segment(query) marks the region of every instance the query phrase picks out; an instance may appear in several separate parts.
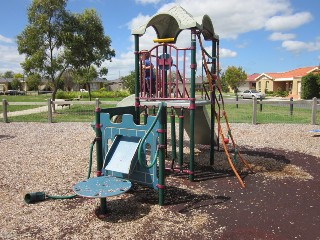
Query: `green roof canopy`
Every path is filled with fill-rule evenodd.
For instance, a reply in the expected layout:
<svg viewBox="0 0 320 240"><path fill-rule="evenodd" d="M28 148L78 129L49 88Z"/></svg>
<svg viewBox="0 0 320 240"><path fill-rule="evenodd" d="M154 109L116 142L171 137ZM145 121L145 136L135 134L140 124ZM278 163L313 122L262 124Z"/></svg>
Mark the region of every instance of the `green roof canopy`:
<svg viewBox="0 0 320 240"><path fill-rule="evenodd" d="M188 29L195 28L199 29L202 33L205 40L219 39L218 35L215 35L213 25L211 20L209 16L205 15L201 17L197 17L195 18L184 9L180 6L175 6L166 12L160 13L153 15L147 23L139 27L132 30L132 35L138 35L142 36L145 32L148 27L152 26L155 30L159 39L168 38L174 38L175 42L179 34L182 30Z"/></svg>

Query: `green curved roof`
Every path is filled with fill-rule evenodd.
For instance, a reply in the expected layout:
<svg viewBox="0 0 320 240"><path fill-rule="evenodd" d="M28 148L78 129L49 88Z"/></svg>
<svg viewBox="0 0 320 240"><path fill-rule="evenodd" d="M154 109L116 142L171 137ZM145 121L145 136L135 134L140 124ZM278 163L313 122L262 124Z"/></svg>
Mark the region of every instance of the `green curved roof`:
<svg viewBox="0 0 320 240"><path fill-rule="evenodd" d="M179 34L183 30L188 29L195 28L199 29L202 33L205 40L219 39L218 35L215 35L213 25L211 20L209 16L205 15L201 17L194 18L193 16L180 6L175 6L166 12L160 13L153 15L147 23L137 28L133 29L131 33L134 35L138 35L142 36L146 31L148 27L152 26L155 30L159 39L166 38L173 38L176 40Z"/></svg>

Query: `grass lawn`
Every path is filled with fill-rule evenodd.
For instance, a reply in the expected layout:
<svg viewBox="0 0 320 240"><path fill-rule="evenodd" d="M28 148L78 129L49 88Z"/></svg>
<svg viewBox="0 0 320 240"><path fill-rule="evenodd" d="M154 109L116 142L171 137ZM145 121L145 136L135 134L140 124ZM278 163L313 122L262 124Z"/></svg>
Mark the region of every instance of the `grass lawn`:
<svg viewBox="0 0 320 240"><path fill-rule="evenodd" d="M95 108L94 105L85 105L75 104L70 107L70 109L67 107L57 109L55 113L53 113L53 122L89 122L93 121L95 116L94 113ZM47 122L48 120L48 113L46 112L39 112L39 113L27 115L11 117L9 117L9 121L14 122ZM104 108L108 108L113 107L116 105L103 105Z"/></svg>
<svg viewBox="0 0 320 240"><path fill-rule="evenodd" d="M289 109L289 106L279 106L264 104L261 112L258 105L257 112L257 123L290 123L307 124L311 122L311 109L303 108L299 108L295 107L291 116ZM252 123L252 104L239 104L237 109L236 104L225 104L225 107L229 122L238 123Z"/></svg>
<svg viewBox="0 0 320 240"><path fill-rule="evenodd" d="M50 94L41 94L39 95L23 95L11 96L3 95L2 94L1 99L6 99L9 104L7 107L8 112L20 111L24 110L37 108L41 106L42 105L10 105L10 102L22 102L26 103L30 102L41 102L45 104L43 105L47 105L47 100L53 96ZM100 101L120 101L124 98L122 97L112 97L108 98L99 98ZM79 100L84 101L89 101L89 98L82 98ZM2 113L2 108L2 104L0 104L0 113ZM91 101L96 101L93 97Z"/></svg>
<svg viewBox="0 0 320 240"><path fill-rule="evenodd" d="M311 111L310 106L306 106L294 105L292 116L289 110L289 105L281 105L264 103L262 111L261 112L258 104L257 109L257 123L287 123L310 124L311 120ZM53 114L53 122L69 122L86 121L90 122L94 120L94 105L85 105L78 104L75 100L74 103L70 108L64 107L63 109L59 108L56 113ZM234 103L225 103L225 109L230 123L252 123L252 102L247 104L238 104L238 109ZM40 107L42 105L10 105L10 102L42 102L46 104L47 99L51 97L51 94L46 94L42 95L9 96L1 96L9 102L8 111L10 112L23 110ZM44 122L48 121L48 112L39 112L39 113L23 116L9 117L9 121L16 122L14 121L21 122L23 121L28 122ZM119 101L123 99L122 97L117 97L113 98L102 98L101 101ZM101 108L115 107L115 105L108 105L102 104ZM318 110L317 115L317 121L319 124L320 118L320 113ZM82 98L81 101L89 101L89 98ZM0 115L2 112L2 103L0 106ZM176 122L178 122L178 118L176 116ZM206 108L210 109L209 104ZM169 115L168 117L168 122L170 122ZM220 121L224 122L223 117ZM92 98L92 102L96 101Z"/></svg>

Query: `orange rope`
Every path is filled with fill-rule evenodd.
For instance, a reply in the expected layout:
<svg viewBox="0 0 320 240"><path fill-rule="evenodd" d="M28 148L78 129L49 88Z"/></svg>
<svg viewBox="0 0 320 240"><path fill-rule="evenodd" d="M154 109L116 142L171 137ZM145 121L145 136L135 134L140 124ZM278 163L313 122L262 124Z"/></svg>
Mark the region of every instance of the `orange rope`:
<svg viewBox="0 0 320 240"><path fill-rule="evenodd" d="M227 115L225 111L223 111L223 115L226 121L226 125L227 125L228 132L230 132L229 136L230 136L234 149L236 149L236 145L233 137L231 129L229 124ZM240 151L238 151L238 156L239 156L241 160L244 164L251 172L252 174L253 172L253 171L248 162L244 159L240 153Z"/></svg>
<svg viewBox="0 0 320 240"><path fill-rule="evenodd" d="M202 43L201 37L199 33L198 36L198 37L201 50L202 54L202 56L205 68L206 75L209 83L209 88L211 92L213 89L212 77L208 69L207 60L206 62L205 54L203 48L204 50Z"/></svg>
<svg viewBox="0 0 320 240"><path fill-rule="evenodd" d="M237 171L232 161L229 153L225 142L224 141L224 137L221 126L220 120L218 115L216 113L216 117L218 124L218 128L220 129L219 134L221 138L224 150L228 160L229 164L231 167L239 182L242 187L245 188L245 186L243 181Z"/></svg>

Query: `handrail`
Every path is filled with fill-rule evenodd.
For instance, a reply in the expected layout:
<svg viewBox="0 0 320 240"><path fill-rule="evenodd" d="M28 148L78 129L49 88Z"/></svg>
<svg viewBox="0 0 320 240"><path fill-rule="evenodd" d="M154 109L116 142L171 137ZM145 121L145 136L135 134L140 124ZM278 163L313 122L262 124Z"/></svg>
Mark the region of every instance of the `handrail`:
<svg viewBox="0 0 320 240"><path fill-rule="evenodd" d="M142 157L141 154L141 149L143 145L146 140L146 139L154 127L159 118L163 106L163 102L160 102L157 114L155 119L151 125L147 132L141 140L138 147L138 160L141 166L143 166L147 168L149 168L153 167L156 162L159 152L159 148L157 148L156 152L150 164L151 165L148 165L144 162Z"/></svg>

